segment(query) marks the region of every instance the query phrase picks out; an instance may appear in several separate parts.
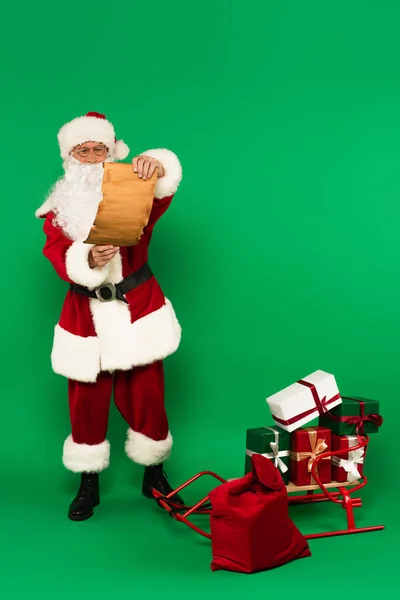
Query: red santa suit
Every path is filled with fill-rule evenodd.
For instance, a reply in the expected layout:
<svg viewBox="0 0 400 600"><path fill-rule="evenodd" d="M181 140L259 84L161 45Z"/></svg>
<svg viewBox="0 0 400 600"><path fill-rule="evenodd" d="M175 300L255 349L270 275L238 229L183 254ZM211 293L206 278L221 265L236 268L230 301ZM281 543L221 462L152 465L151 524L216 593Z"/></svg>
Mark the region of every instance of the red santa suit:
<svg viewBox="0 0 400 600"><path fill-rule="evenodd" d="M173 308L154 276L126 294L127 303L119 300L104 303L68 290L55 331L51 359L54 372L68 379L71 434L64 443L63 460L65 467L74 472L100 472L109 465L110 447L106 438L110 400L113 390L115 403L129 427L125 447L127 455L134 461L145 466L161 463L168 458L173 445L164 404L163 360L177 350L181 336L181 329ZM56 208L52 195L36 213L36 217L43 218L46 241L43 252L52 264L59 277L68 284L75 283L92 290L105 283L118 283L147 263L149 246L155 225L170 205L182 177L181 165L176 155L169 150L159 149L142 153L157 159L165 168L165 177L158 179L150 218L138 245L121 249L109 264L101 268L90 268L88 261L91 245L70 239L55 222ZM79 142L95 139L85 130ZM68 139L64 146L72 146Z"/></svg>

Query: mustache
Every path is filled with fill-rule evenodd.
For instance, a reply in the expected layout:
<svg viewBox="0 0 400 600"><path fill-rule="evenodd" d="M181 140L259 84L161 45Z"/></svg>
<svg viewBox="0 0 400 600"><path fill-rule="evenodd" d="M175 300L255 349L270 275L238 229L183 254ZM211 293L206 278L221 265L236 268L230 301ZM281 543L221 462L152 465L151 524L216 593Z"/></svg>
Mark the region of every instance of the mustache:
<svg viewBox="0 0 400 600"><path fill-rule="evenodd" d="M72 169L76 171L81 170L79 171L83 172L87 171L93 168L97 168L98 170L103 169L103 164L107 162L107 163L111 163L115 162L112 156L108 155L103 161L90 163L92 162L83 163L81 162L71 155L64 160L63 167L64 171L66 172Z"/></svg>

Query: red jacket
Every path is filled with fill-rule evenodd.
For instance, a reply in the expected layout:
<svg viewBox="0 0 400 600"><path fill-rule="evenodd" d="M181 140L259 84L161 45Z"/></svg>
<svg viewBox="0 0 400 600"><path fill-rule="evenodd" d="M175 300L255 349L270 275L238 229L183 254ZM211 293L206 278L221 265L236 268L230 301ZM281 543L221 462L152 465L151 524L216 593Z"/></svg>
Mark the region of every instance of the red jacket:
<svg viewBox="0 0 400 600"><path fill-rule="evenodd" d="M118 300L103 304L98 300L85 297L68 290L59 321L55 328L51 360L53 369L57 374L83 382L95 382L100 371L126 370L163 359L177 350L181 336L181 329L171 303L164 295L154 276L126 295L128 304ZM57 226L53 225L54 214L46 204L35 215L44 219L44 230L46 241L43 252L53 265L58 275L67 283L76 283L92 289L106 282L117 283L143 265L148 260L148 250L155 224L168 208L180 181L181 171L177 156L166 150L145 152L161 161L166 171L166 176L158 181L156 191L154 202L149 221L137 246L122 249L106 267L90 269L87 258L92 245L70 241Z"/></svg>

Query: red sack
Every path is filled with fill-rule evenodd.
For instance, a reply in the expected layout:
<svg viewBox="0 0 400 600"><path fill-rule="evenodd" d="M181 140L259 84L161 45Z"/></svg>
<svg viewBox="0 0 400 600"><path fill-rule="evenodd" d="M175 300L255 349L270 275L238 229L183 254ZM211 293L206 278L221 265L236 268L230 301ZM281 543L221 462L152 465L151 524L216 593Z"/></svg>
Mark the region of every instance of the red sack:
<svg viewBox="0 0 400 600"><path fill-rule="evenodd" d="M210 519L213 557L211 571L224 570L248 573L271 569L297 559L311 556L308 543L289 517L287 492L279 471L270 460L260 455L252 455L252 471L240 479L229 482L215 488L209 495L212 508Z"/></svg>

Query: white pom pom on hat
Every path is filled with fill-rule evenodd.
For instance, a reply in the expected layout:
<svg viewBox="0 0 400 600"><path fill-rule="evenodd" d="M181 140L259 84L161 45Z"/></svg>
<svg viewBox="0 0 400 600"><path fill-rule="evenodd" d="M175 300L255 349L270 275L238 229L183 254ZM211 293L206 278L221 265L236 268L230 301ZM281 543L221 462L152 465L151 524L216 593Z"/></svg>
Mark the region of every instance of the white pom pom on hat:
<svg viewBox="0 0 400 600"><path fill-rule="evenodd" d="M115 159L119 160L123 160L129 155L130 151L130 150L126 143L122 140L117 140L115 143L113 156L114 155Z"/></svg>
<svg viewBox="0 0 400 600"><path fill-rule="evenodd" d="M107 120L105 115L97 112L88 112L85 116L78 117L67 123L61 128L57 136L60 149L61 156L64 160L76 146L89 141L94 142L103 143L108 149L113 158L117 160L123 160L128 156L130 151L128 146L121 140L116 140L116 138L113 125Z"/></svg>

